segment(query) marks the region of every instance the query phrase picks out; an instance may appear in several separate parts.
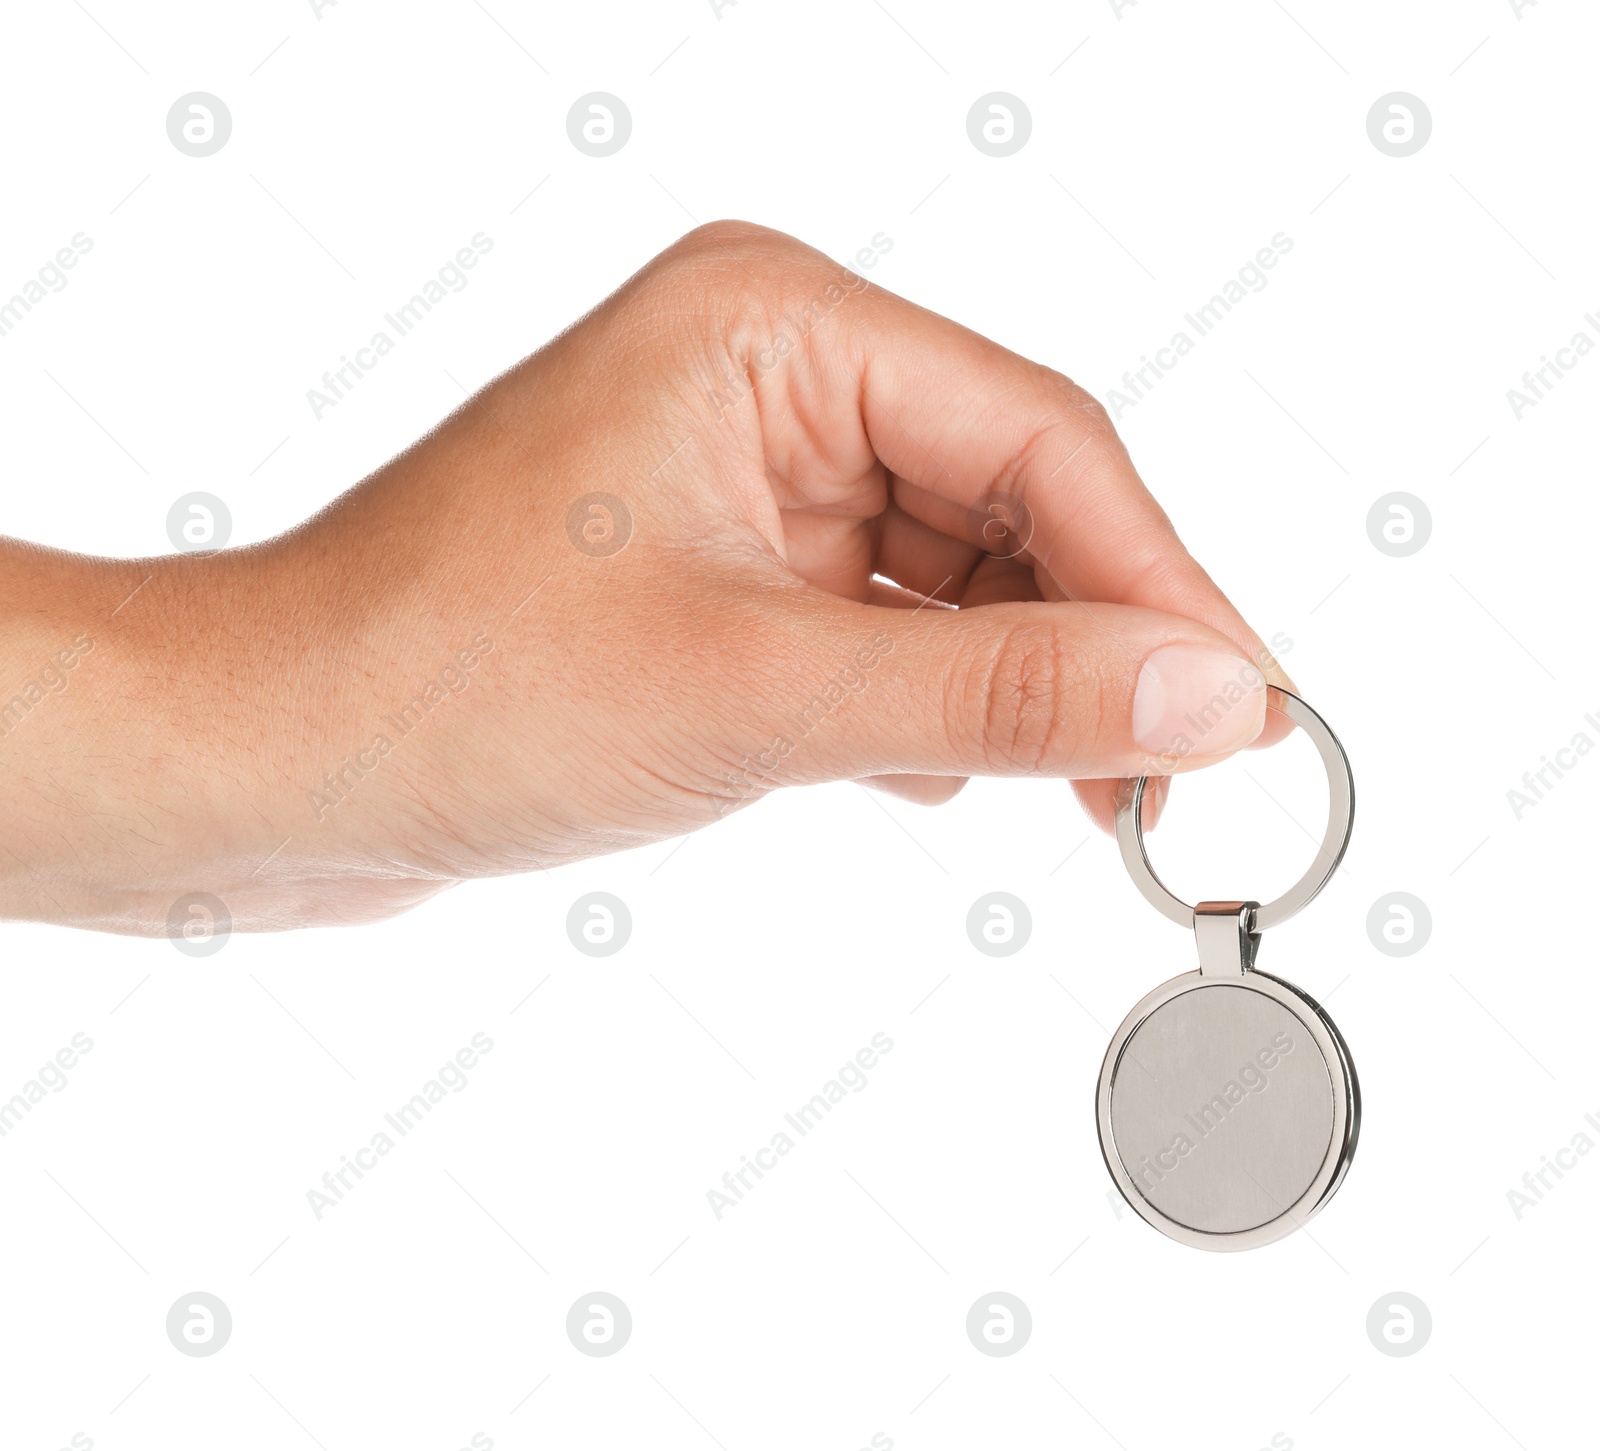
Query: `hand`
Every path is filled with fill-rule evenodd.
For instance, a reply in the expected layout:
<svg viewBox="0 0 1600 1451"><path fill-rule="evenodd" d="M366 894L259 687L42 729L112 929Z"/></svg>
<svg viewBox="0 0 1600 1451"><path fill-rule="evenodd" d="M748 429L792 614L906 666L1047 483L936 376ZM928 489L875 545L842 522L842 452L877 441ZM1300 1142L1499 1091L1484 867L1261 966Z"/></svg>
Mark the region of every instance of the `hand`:
<svg viewBox="0 0 1600 1451"><path fill-rule="evenodd" d="M1070 776L1092 817L1107 825L1114 777L1187 771L1266 739L1263 680L1288 685L1269 652L1184 548L1141 482L1101 407L1068 379L873 286L787 236L719 222L676 243L586 318L476 396L426 438L295 532L256 548L135 562L92 560L6 543L0 645L6 679L44 682L0 717L0 912L114 930L163 934L174 898L204 890L224 900L238 929L368 920L394 913L459 880L572 861L702 828L781 786L857 778L928 804L948 799L970 774Z"/></svg>

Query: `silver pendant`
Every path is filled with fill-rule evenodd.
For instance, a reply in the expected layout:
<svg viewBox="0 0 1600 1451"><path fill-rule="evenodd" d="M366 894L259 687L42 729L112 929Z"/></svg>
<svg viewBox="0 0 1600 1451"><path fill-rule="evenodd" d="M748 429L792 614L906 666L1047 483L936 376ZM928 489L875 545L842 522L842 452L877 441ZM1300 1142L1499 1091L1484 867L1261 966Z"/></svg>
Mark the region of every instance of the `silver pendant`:
<svg viewBox="0 0 1600 1451"><path fill-rule="evenodd" d="M1159 985L1132 1009L1112 1038L1098 1081L1097 1112L1101 1149L1114 1181L1132 1208L1154 1227L1184 1244L1211 1250L1249 1249L1275 1241L1299 1227L1327 1202L1341 1182L1355 1150L1360 1118L1360 1092L1348 1049L1328 1014L1298 987L1254 967L1261 932L1288 919L1313 899L1334 873L1347 847L1353 818L1354 784L1344 749L1322 718L1294 694L1269 686L1267 703L1309 734L1328 772L1331 795L1328 827L1312 867L1285 895L1265 905L1249 901L1183 903L1161 883L1146 855L1140 820L1146 777L1122 782L1117 799L1116 832L1124 861L1141 893L1166 917L1195 931L1200 968Z"/></svg>

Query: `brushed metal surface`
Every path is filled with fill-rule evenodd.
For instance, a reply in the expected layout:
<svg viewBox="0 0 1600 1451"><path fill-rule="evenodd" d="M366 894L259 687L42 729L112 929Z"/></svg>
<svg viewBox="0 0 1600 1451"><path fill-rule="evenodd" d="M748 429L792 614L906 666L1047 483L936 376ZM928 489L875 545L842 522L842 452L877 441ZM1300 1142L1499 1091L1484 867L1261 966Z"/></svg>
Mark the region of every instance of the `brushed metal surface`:
<svg viewBox="0 0 1600 1451"><path fill-rule="evenodd" d="M1275 999L1239 984L1202 985L1160 1005L1139 1024L1123 1047L1111 1084L1110 1115L1115 1149L1136 1191L1166 1218L1203 1234L1233 1234L1257 1228L1281 1217L1309 1191L1327 1159L1335 1125L1335 1078L1306 1022Z"/></svg>

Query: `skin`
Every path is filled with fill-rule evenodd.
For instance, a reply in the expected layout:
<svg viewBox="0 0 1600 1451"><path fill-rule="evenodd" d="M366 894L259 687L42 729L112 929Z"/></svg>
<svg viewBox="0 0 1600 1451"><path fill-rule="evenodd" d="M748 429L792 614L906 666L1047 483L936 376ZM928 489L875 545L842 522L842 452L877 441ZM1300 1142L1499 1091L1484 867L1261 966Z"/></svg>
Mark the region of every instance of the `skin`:
<svg viewBox="0 0 1600 1451"><path fill-rule="evenodd" d="M697 830L783 786L855 778L929 805L950 798L970 774L1069 776L1091 817L1109 823L1115 778L1203 767L1227 752L1154 759L1132 737L1133 698L1143 661L1173 642L1225 650L1291 689L1260 640L1188 553L1143 485L1101 406L1068 379L872 285L789 237L742 223L712 223L667 250L581 321L481 392L425 438L295 531L253 548L134 561L93 559L0 540L0 681L45 680L44 696L0 738L0 916L163 936L174 899L201 890L225 901L237 931L362 922L390 916L461 880L565 863ZM999 493L1013 532L981 534L983 498ZM403 733L396 717L432 681L437 695ZM597 491L625 501L632 532L616 511L573 506ZM1285 729L1273 715L1255 743L1270 743Z"/></svg>

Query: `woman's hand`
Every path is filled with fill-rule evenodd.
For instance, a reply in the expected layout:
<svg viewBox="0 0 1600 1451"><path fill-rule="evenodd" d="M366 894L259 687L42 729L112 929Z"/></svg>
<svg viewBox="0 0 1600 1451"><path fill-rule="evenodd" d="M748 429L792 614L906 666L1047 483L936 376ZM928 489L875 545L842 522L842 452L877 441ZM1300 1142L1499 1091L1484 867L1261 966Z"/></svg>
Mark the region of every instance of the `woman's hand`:
<svg viewBox="0 0 1600 1451"><path fill-rule="evenodd" d="M5 683L40 682L0 712L0 913L116 930L165 934L174 898L213 892L247 930L367 920L395 913L457 880L556 864L696 830L782 786L854 777L929 804L949 798L970 774L1071 776L1092 816L1108 823L1113 778L1203 766L1263 737L1265 681L1289 685L1260 641L1184 548L1142 484L1100 405L1066 378L875 287L791 238L748 225L719 222L679 241L583 320L472 399L426 438L295 532L257 548L136 562L91 560L7 544L0 624Z"/></svg>

